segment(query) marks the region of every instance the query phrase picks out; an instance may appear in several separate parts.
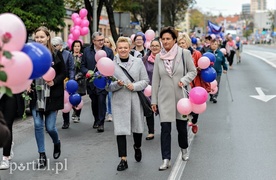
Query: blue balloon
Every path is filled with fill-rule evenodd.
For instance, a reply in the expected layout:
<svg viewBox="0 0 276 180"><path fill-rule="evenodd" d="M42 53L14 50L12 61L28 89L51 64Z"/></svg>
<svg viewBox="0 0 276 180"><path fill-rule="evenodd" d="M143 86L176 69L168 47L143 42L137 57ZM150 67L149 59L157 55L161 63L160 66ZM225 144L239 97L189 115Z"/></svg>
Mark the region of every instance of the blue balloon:
<svg viewBox="0 0 276 180"><path fill-rule="evenodd" d="M93 82L94 85L99 89L105 89L105 87L107 83L106 78L102 77L98 78L95 78Z"/></svg>
<svg viewBox="0 0 276 180"><path fill-rule="evenodd" d="M209 58L211 62L215 63L216 59L215 55L214 54L210 52L207 52L202 55L203 56L208 57Z"/></svg>
<svg viewBox="0 0 276 180"><path fill-rule="evenodd" d="M30 58L32 62L33 66L33 70L31 75L29 78L29 79L33 79L38 78L42 76L48 71L52 64L52 55L50 51L49 51L47 47L39 43L33 42L31 43L29 43L25 44L22 50L22 52L26 53Z"/></svg>
<svg viewBox="0 0 276 180"><path fill-rule="evenodd" d="M66 89L69 94L73 94L77 92L76 91L78 90L78 85L77 81L73 80L69 80L66 84Z"/></svg>
<svg viewBox="0 0 276 180"><path fill-rule="evenodd" d="M197 38L193 37L191 39L192 44L197 44Z"/></svg>
<svg viewBox="0 0 276 180"><path fill-rule="evenodd" d="M211 82L215 80L217 75L216 71L213 67L209 67L205 69L202 69L201 72L201 77L203 81L207 82Z"/></svg>
<svg viewBox="0 0 276 180"><path fill-rule="evenodd" d="M73 106L77 106L81 101L81 97L80 94L76 93L77 94L73 94L69 96L69 101Z"/></svg>

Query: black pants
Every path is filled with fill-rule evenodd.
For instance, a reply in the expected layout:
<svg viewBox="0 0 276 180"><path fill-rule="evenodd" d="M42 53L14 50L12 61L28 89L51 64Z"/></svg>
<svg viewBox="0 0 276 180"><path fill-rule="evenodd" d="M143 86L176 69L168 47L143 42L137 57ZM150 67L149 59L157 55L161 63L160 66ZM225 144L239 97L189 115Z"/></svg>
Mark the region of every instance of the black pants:
<svg viewBox="0 0 276 180"><path fill-rule="evenodd" d="M10 131L11 136L6 144L3 148L3 156L10 156L11 146L13 140L12 129L13 123L16 116L17 107L16 109L16 107L17 105L15 96L11 97L9 97L5 95L3 95L3 96L0 100L0 109L2 112L4 116L4 118L8 127Z"/></svg>
<svg viewBox="0 0 276 180"><path fill-rule="evenodd" d="M127 144L126 135L118 135L117 137L117 141L118 151L119 157L126 157L127 155ZM142 143L142 133L133 133L134 145L136 148L140 148Z"/></svg>
<svg viewBox="0 0 276 180"><path fill-rule="evenodd" d="M198 120L199 114L192 113L193 118L192 121L193 124L196 124Z"/></svg>
<svg viewBox="0 0 276 180"><path fill-rule="evenodd" d="M161 147L162 159L171 159L171 122L161 122ZM178 133L178 143L180 148L184 149L188 148L188 142L187 125L187 121L185 120L179 120L177 119L176 121L176 125Z"/></svg>
<svg viewBox="0 0 276 180"><path fill-rule="evenodd" d="M65 123L69 123L70 121L70 112L66 113L62 113L63 118L64 122ZM74 112L77 117L80 117L81 111L81 109L77 110L78 109L73 108Z"/></svg>
<svg viewBox="0 0 276 180"><path fill-rule="evenodd" d="M152 116L148 117L146 117L146 120L148 128L148 133L150 134L154 134L154 113Z"/></svg>
<svg viewBox="0 0 276 180"><path fill-rule="evenodd" d="M103 93L104 94L94 94L90 93L89 96L91 100L91 104L92 112L93 115L95 120L95 124L102 125L104 125L105 118L106 112L106 98L107 94Z"/></svg>
<svg viewBox="0 0 276 180"><path fill-rule="evenodd" d="M227 59L229 63L229 66L232 66L234 58L235 53L236 52L232 50L231 49L230 54Z"/></svg>

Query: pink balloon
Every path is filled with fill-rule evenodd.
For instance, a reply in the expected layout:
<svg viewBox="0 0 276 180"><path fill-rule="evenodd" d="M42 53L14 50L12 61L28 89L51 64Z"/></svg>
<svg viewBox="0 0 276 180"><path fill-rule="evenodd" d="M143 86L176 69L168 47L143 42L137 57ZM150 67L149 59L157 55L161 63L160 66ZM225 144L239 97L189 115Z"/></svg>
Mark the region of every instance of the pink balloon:
<svg viewBox="0 0 276 180"><path fill-rule="evenodd" d="M103 74L105 76L113 76L115 70L115 66L113 61L110 58L106 57L102 57L97 63L97 67L101 74Z"/></svg>
<svg viewBox="0 0 276 180"><path fill-rule="evenodd" d="M32 61L28 55L23 52L19 51L13 51L12 53L11 51L12 57L11 59L6 59L3 55L1 63L4 66L3 70L6 72L7 76L7 80L5 83L5 85L9 87L16 86L20 85L22 82L26 82L29 78L31 75L33 70L33 66Z"/></svg>
<svg viewBox="0 0 276 180"><path fill-rule="evenodd" d="M76 26L75 24L74 29L76 29L80 30L81 28L81 26L77 25Z"/></svg>
<svg viewBox="0 0 276 180"><path fill-rule="evenodd" d="M241 40L240 39L237 35L236 40L237 41Z"/></svg>
<svg viewBox="0 0 276 180"><path fill-rule="evenodd" d="M79 16L82 18L85 18L87 16L88 12L84 7L83 10L82 8L79 12Z"/></svg>
<svg viewBox="0 0 276 180"><path fill-rule="evenodd" d="M55 78L56 74L56 73L54 68L50 67L48 71L42 76L45 81L51 81Z"/></svg>
<svg viewBox="0 0 276 180"><path fill-rule="evenodd" d="M83 46L83 40L82 39L78 39L81 43Z"/></svg>
<svg viewBox="0 0 276 180"><path fill-rule="evenodd" d="M202 104L196 104L192 103L192 111L197 114L201 114L202 113L206 110L207 106L206 102Z"/></svg>
<svg viewBox="0 0 276 180"><path fill-rule="evenodd" d="M215 89L213 88L217 87L218 84L216 80L215 80L210 83L211 87L211 89Z"/></svg>
<svg viewBox="0 0 276 180"><path fill-rule="evenodd" d="M177 109L180 114L185 115L189 115L192 111L192 104L188 98L183 98L179 100L177 104Z"/></svg>
<svg viewBox="0 0 276 180"><path fill-rule="evenodd" d="M88 27L84 27L80 29L80 35L83 36L88 34L89 30L89 28Z"/></svg>
<svg viewBox="0 0 276 180"><path fill-rule="evenodd" d="M151 95L151 87L152 89L151 85L148 85L144 90L144 92L145 96L150 97Z"/></svg>
<svg viewBox="0 0 276 180"><path fill-rule="evenodd" d="M62 110L63 113L67 113L70 112L71 108L72 110L72 106L69 102L64 104L64 108Z"/></svg>
<svg viewBox="0 0 276 180"><path fill-rule="evenodd" d="M190 101L194 104L201 104L206 102L208 98L208 94L206 90L202 87L198 87L200 86L196 87L195 87L191 89L189 93L189 97Z"/></svg>
<svg viewBox="0 0 276 180"><path fill-rule="evenodd" d="M27 81L20 83L22 84L14 85L10 87L13 94L21 93L22 92L28 89L31 85L33 80L27 80Z"/></svg>
<svg viewBox="0 0 276 180"><path fill-rule="evenodd" d="M70 33L68 37L68 39L73 39L73 34Z"/></svg>
<svg viewBox="0 0 276 180"><path fill-rule="evenodd" d="M148 49L150 48L150 41L147 41L144 43L144 47Z"/></svg>
<svg viewBox="0 0 276 180"><path fill-rule="evenodd" d="M74 40L72 39L68 39L67 44L70 49L71 49L72 44Z"/></svg>
<svg viewBox="0 0 276 180"><path fill-rule="evenodd" d="M79 110L80 108L81 110L84 104L83 100L81 100L81 101L77 106L75 109Z"/></svg>
<svg viewBox="0 0 276 180"><path fill-rule="evenodd" d="M10 33L11 34L11 38L9 42L5 44L3 49L9 51L20 51L23 47L25 43L27 35L27 31L25 26L22 20L17 16L13 14L9 13L4 13L0 15L0 24L1 24L0 28L0 32L4 34L6 33ZM1 36L3 35L1 34L0 34Z"/></svg>
<svg viewBox="0 0 276 180"><path fill-rule="evenodd" d="M198 60L198 67L202 69L205 69L209 67L210 65L210 59L207 57L203 56L199 58L201 59Z"/></svg>
<svg viewBox="0 0 276 180"><path fill-rule="evenodd" d="M145 37L147 41L149 41L153 40L155 36L155 32L152 30L150 29L145 32Z"/></svg>
<svg viewBox="0 0 276 180"><path fill-rule="evenodd" d="M78 17L73 20L75 26L78 25L80 25L82 21L80 17Z"/></svg>
<svg viewBox="0 0 276 180"><path fill-rule="evenodd" d="M74 12L71 16L71 18L74 22L75 19L79 17L79 14L75 13Z"/></svg>
<svg viewBox="0 0 276 180"><path fill-rule="evenodd" d="M212 40L216 39L216 35L215 34L211 34L211 36Z"/></svg>
<svg viewBox="0 0 276 180"><path fill-rule="evenodd" d="M221 48L220 50L225 56L226 54L226 49L225 48Z"/></svg>
<svg viewBox="0 0 276 180"><path fill-rule="evenodd" d="M70 29L70 33L72 33L74 29L74 27L73 25Z"/></svg>
<svg viewBox="0 0 276 180"><path fill-rule="evenodd" d="M96 52L95 57L96 62L97 62L103 57L107 57L107 55L105 51L104 50L100 50Z"/></svg>
<svg viewBox="0 0 276 180"><path fill-rule="evenodd" d="M64 104L69 103L69 94L65 89L64 92Z"/></svg>
<svg viewBox="0 0 276 180"><path fill-rule="evenodd" d="M133 42L134 40L135 34L132 34L130 37Z"/></svg>
<svg viewBox="0 0 276 180"><path fill-rule="evenodd" d="M89 21L86 19L82 20L82 21L80 26L83 27L88 27L89 25Z"/></svg>
<svg viewBox="0 0 276 180"><path fill-rule="evenodd" d="M216 94L218 90L218 89L217 85L215 88L211 88L211 92L208 93L210 94Z"/></svg>
<svg viewBox="0 0 276 180"><path fill-rule="evenodd" d="M80 30L76 29L74 29L73 34L72 32L74 39L78 39L80 35Z"/></svg>

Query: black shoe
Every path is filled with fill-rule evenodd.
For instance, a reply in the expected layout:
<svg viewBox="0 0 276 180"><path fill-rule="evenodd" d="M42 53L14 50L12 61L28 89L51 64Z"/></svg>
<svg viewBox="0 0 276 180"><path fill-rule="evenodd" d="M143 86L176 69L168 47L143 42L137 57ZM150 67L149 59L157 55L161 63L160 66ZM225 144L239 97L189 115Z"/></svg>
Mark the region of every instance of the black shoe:
<svg viewBox="0 0 276 180"><path fill-rule="evenodd" d="M210 97L209 101L213 101L213 97Z"/></svg>
<svg viewBox="0 0 276 180"><path fill-rule="evenodd" d="M99 126L99 125L95 123L94 122L93 129L97 129Z"/></svg>
<svg viewBox="0 0 276 180"><path fill-rule="evenodd" d="M215 98L213 98L213 103L217 103L217 99Z"/></svg>
<svg viewBox="0 0 276 180"><path fill-rule="evenodd" d="M68 129L70 125L70 123L64 123L62 127L62 129Z"/></svg>
<svg viewBox="0 0 276 180"><path fill-rule="evenodd" d="M139 162L141 161L142 157L142 153L140 148L136 148L134 144L133 147L135 151L135 156L134 156L136 161Z"/></svg>
<svg viewBox="0 0 276 180"><path fill-rule="evenodd" d="M54 150L53 155L54 159L58 159L60 157L61 151L61 143L60 142L56 144L54 144Z"/></svg>
<svg viewBox="0 0 276 180"><path fill-rule="evenodd" d="M45 153L40 153L40 157L39 157L37 165L37 169L42 169L46 168L47 164L47 158Z"/></svg>
<svg viewBox="0 0 276 180"><path fill-rule="evenodd" d="M122 171L128 168L128 166L127 161L122 159L117 167L117 171Z"/></svg>
<svg viewBox="0 0 276 180"><path fill-rule="evenodd" d="M104 127L105 126L101 125L99 126L98 126L97 130L99 133L104 132Z"/></svg>
<svg viewBox="0 0 276 180"><path fill-rule="evenodd" d="M154 136L150 136L152 137L146 137L146 140L150 140L154 139Z"/></svg>

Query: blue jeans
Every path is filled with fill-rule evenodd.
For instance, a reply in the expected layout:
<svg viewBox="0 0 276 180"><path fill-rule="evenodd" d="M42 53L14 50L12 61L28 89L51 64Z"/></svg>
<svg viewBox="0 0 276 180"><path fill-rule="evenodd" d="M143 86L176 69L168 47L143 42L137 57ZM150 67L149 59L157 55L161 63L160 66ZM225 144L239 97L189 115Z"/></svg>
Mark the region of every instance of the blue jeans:
<svg viewBox="0 0 276 180"><path fill-rule="evenodd" d="M111 100L112 92L108 92L107 101L107 114L112 114L111 105Z"/></svg>
<svg viewBox="0 0 276 180"><path fill-rule="evenodd" d="M35 110L36 109L32 109L32 115L34 120L35 136L39 153L45 152L45 148L44 129L44 121L43 116L45 116L45 122L46 130L49 134L54 144L58 144L59 142L58 131L57 133L56 123L57 111L40 112Z"/></svg>

